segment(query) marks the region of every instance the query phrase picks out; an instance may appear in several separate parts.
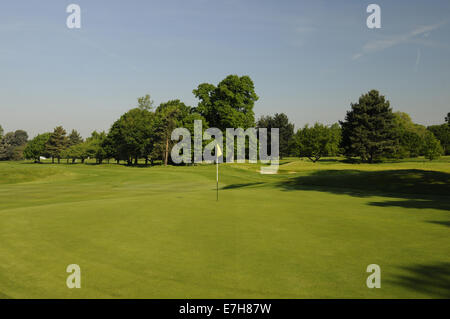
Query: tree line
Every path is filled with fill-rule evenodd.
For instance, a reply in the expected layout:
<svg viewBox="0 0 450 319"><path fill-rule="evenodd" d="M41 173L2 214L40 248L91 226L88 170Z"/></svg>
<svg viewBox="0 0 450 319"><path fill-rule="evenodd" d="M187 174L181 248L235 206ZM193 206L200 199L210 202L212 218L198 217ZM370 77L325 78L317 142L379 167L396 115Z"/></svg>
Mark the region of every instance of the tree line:
<svg viewBox="0 0 450 319"><path fill-rule="evenodd" d="M137 164L140 159L144 159L146 164L153 164L156 160L166 165L171 164L169 153L176 142L171 140L171 132L178 127L187 128L194 137L194 120L201 120L203 131L209 127L216 127L223 131L227 128L267 128L270 142L270 128L279 128L279 152L281 158L288 156L305 157L314 162L325 156L344 156L348 159L371 163L390 158L398 159L422 156L432 160L443 154L450 155L450 112L445 118L445 123L427 127L414 123L407 113L393 111L388 100L376 90L372 90L362 95L356 103L352 103L343 121L328 125L317 123L300 128L295 132L294 127L285 113L263 116L256 120L254 114L254 104L258 99L253 82L248 76L229 75L218 84L202 83L192 92L199 101L196 107L187 106L179 100L171 100L155 107L149 95L138 98L138 106L129 110L113 123L108 132L92 132L91 136L85 139L74 129L69 133L61 126L56 127L53 131L39 134L28 142L28 134L23 129L3 135L3 130L0 125L0 160L10 160L31 159L39 163L42 157L49 158L59 163L63 159L70 163L74 163L78 160L83 164L87 158L93 158L100 164L113 158L118 163L125 161L128 165Z"/></svg>

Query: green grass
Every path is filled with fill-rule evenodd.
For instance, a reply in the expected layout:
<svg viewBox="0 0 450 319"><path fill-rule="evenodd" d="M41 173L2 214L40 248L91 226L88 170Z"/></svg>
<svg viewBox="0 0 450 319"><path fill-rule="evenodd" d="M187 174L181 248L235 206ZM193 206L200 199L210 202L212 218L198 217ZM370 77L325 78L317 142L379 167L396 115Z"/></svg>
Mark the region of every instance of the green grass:
<svg viewBox="0 0 450 319"><path fill-rule="evenodd" d="M215 201L215 165L203 165L188 167L126 167L121 165L41 164L0 162L0 298L435 298L450 297L450 157L431 162L419 160L377 164L345 164L330 158L317 163L295 159L283 160L278 175L258 175L259 165L243 164L221 164L220 169L220 201ZM82 289L66 288L66 266L73 263L81 265ZM373 263L381 266L381 289L367 289L366 284L366 266Z"/></svg>

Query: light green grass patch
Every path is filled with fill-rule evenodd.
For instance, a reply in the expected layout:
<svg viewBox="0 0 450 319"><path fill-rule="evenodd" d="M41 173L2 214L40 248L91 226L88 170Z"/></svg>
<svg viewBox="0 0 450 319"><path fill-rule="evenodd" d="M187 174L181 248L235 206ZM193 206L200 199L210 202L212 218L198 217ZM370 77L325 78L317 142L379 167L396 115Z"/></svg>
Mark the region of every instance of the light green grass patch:
<svg viewBox="0 0 450 319"><path fill-rule="evenodd" d="M220 166L220 201L215 201L215 165L201 165L186 167L127 167L120 165L61 165L0 162L0 298L372 298L421 298L450 297L449 185L450 167L447 157L437 162L423 162L417 161L381 164L346 164L329 159L315 164L295 159L284 159L277 175L258 175L259 165L245 164L224 164ZM382 289L366 288L366 266L373 263L380 264L382 272ZM66 288L66 266L73 263L80 264L82 275L82 289Z"/></svg>

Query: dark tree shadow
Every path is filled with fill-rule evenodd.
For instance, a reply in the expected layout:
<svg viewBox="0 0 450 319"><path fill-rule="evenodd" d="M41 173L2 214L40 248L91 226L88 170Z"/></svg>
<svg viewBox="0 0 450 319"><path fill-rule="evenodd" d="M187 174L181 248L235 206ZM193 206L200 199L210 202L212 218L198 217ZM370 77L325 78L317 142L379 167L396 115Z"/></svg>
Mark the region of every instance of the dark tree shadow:
<svg viewBox="0 0 450 319"><path fill-rule="evenodd" d="M279 165L280 166L288 164L292 162L292 161L287 160L287 161L280 162Z"/></svg>
<svg viewBox="0 0 450 319"><path fill-rule="evenodd" d="M332 158L322 158L318 160L317 163L338 163L345 162L342 159Z"/></svg>
<svg viewBox="0 0 450 319"><path fill-rule="evenodd" d="M372 202L368 203L368 205L382 207L401 207L405 208L426 209L433 209L450 210L450 201L446 202L446 201L423 199L419 200L412 198L411 199L407 199L399 201L394 201Z"/></svg>
<svg viewBox="0 0 450 319"><path fill-rule="evenodd" d="M428 221L426 222L431 223L444 226L449 227L450 227L450 221Z"/></svg>
<svg viewBox="0 0 450 319"><path fill-rule="evenodd" d="M369 205L384 207L395 206L407 208L417 208L422 209L431 208L445 210L450 210L450 174L442 172L412 169L410 170L395 170L373 171L347 170L323 170L314 172L308 175L293 177L275 184L276 186L281 188L286 191L305 190L311 190L328 192L336 194L344 194L352 196L361 197L379 196L397 198L403 198L406 200L396 201L370 202Z"/></svg>
<svg viewBox="0 0 450 319"><path fill-rule="evenodd" d="M394 279L386 281L388 282L408 289L414 291L426 294L433 297L440 298L450 298L450 263L442 262L437 264L427 265L417 265L405 267L401 267L401 269L407 272L407 275L397 275Z"/></svg>
<svg viewBox="0 0 450 319"><path fill-rule="evenodd" d="M247 187L263 184L265 183L261 182L254 182L252 183L248 183L232 184L225 186L220 189L222 189L226 190L227 189L231 189Z"/></svg>
<svg viewBox="0 0 450 319"><path fill-rule="evenodd" d="M143 164L139 163L137 164L133 164L121 163L119 164L115 164L117 165L124 166L122 167L137 168L146 168L154 166L163 166L158 164L159 165Z"/></svg>

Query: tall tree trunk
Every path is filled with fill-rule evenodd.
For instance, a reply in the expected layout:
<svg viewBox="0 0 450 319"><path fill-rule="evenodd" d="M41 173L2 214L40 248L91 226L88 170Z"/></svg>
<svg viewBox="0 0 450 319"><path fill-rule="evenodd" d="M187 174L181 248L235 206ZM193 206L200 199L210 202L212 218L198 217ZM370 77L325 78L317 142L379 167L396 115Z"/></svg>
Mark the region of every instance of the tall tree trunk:
<svg viewBox="0 0 450 319"><path fill-rule="evenodd" d="M145 160L145 165L148 165L148 157L146 157Z"/></svg>
<svg viewBox="0 0 450 319"><path fill-rule="evenodd" d="M166 167L168 164L168 153L169 145L169 141L168 137L166 137L166 141L165 154L164 163Z"/></svg>
<svg viewBox="0 0 450 319"><path fill-rule="evenodd" d="M60 164L60 157L56 158L58 159L58 164Z"/></svg>
<svg viewBox="0 0 450 319"><path fill-rule="evenodd" d="M135 159L135 165L139 164L138 163L138 157L136 154Z"/></svg>

